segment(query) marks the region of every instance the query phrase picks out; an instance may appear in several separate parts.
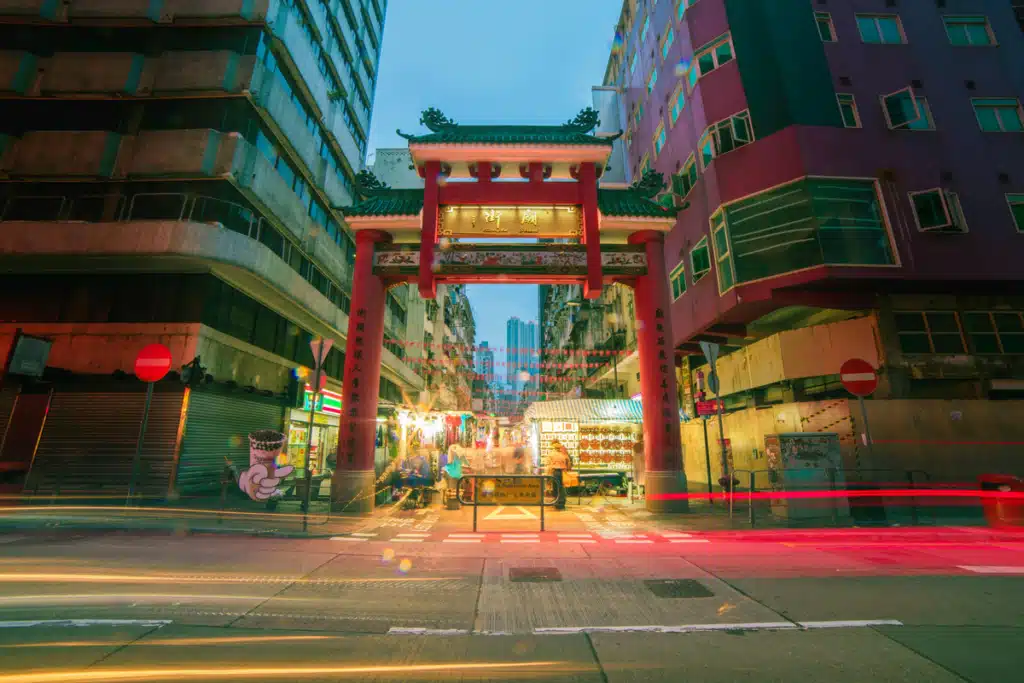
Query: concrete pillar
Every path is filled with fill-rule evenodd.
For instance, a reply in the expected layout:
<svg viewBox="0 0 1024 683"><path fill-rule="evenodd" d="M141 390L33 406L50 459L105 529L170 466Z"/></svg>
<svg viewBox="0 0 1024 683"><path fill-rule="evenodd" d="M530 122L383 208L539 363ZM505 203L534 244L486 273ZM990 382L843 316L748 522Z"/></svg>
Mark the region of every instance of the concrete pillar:
<svg viewBox="0 0 1024 683"><path fill-rule="evenodd" d="M663 234L655 231L641 231L630 236L630 243L645 245L648 274L636 278L635 305L637 321L646 473L646 507L653 512L684 512L689 509L685 495L675 498L660 498L688 492L682 458L679 409L672 342L669 283L665 266Z"/></svg>
<svg viewBox="0 0 1024 683"><path fill-rule="evenodd" d="M603 285L600 240L599 210L597 196L597 181L596 164L588 162L580 166L578 177L582 202L583 234L583 240L586 248L587 274L584 286L584 297L588 299L596 299L600 297Z"/></svg>
<svg viewBox="0 0 1024 683"><path fill-rule="evenodd" d="M441 172L440 161L427 161L424 166L424 202L422 214L420 257L418 285L420 296L424 299L432 299L436 298L437 286L434 271L434 263L435 249L438 239L439 204L440 200L439 183Z"/></svg>
<svg viewBox="0 0 1024 683"><path fill-rule="evenodd" d="M344 371L337 464L332 483L332 510L367 514L373 509L375 484L374 460L376 424L384 333L385 287L382 278L372 272L376 245L391 240L387 233L376 231L359 231L356 236L356 249Z"/></svg>

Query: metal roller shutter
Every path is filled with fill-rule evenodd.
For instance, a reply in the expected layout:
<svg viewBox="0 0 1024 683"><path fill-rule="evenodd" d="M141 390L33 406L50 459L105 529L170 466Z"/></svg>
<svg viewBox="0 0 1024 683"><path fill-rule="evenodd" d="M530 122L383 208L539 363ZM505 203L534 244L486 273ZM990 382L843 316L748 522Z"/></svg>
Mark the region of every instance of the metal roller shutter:
<svg viewBox="0 0 1024 683"><path fill-rule="evenodd" d="M248 433L262 429L282 430L285 412L282 402L270 399L264 400L236 395L227 395L194 389L190 395L175 486L179 494L190 495L219 491L221 477L228 460L242 470L249 466Z"/></svg>
<svg viewBox="0 0 1024 683"><path fill-rule="evenodd" d="M59 489L63 493L86 491L93 493L127 493L133 460L144 406L145 392L58 391L52 397L27 484L27 490L43 492ZM144 495L166 496L169 487L182 408L183 391L154 392L141 455L138 492Z"/></svg>

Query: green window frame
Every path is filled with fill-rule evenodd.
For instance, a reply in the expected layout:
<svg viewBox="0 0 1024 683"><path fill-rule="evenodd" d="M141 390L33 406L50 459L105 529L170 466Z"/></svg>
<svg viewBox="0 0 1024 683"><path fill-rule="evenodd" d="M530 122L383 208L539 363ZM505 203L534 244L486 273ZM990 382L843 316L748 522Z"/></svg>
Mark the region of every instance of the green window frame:
<svg viewBox="0 0 1024 683"><path fill-rule="evenodd" d="M703 77L722 66L734 60L735 54L730 33L726 33L713 41L706 47L695 53L688 75L688 82L691 89L695 86L699 78Z"/></svg>
<svg viewBox="0 0 1024 683"><path fill-rule="evenodd" d="M837 42L837 37L833 21L830 13L817 11L815 17L821 42Z"/></svg>
<svg viewBox="0 0 1024 683"><path fill-rule="evenodd" d="M845 128L861 128L862 126L854 94L842 93L837 93L837 102Z"/></svg>
<svg viewBox="0 0 1024 683"><path fill-rule="evenodd" d="M680 298L686 291L686 279L685 264L681 261L671 272L669 277L672 291L672 300L674 301Z"/></svg>
<svg viewBox="0 0 1024 683"><path fill-rule="evenodd" d="M647 37L649 33L650 23L650 17L648 14L645 18L644 23L642 27L639 40L641 44L645 42Z"/></svg>
<svg viewBox="0 0 1024 683"><path fill-rule="evenodd" d="M698 179L698 173L695 156L691 153L686 162L680 171L672 176L673 192L683 200L694 187Z"/></svg>
<svg viewBox="0 0 1024 683"><path fill-rule="evenodd" d="M968 233L968 228L957 193L940 188L931 188L927 190L909 193L919 232L960 233Z"/></svg>
<svg viewBox="0 0 1024 683"><path fill-rule="evenodd" d="M900 349L903 353L914 354L965 354L967 350L965 339L958 314L953 311L896 311L894 316Z"/></svg>
<svg viewBox="0 0 1024 683"><path fill-rule="evenodd" d="M670 25L661 46L661 52L663 60L667 60L669 51L674 41L674 30Z"/></svg>
<svg viewBox="0 0 1024 683"><path fill-rule="evenodd" d="M670 111L670 122L674 126L685 107L686 102L685 95L685 90L681 85L676 91L672 107Z"/></svg>
<svg viewBox="0 0 1024 683"><path fill-rule="evenodd" d="M879 97L888 129L894 130L908 127L921 119L921 112L916 95L910 86Z"/></svg>
<svg viewBox="0 0 1024 683"><path fill-rule="evenodd" d="M681 22L683 20L685 13L688 8L693 6L699 0L678 0L676 9L677 19Z"/></svg>
<svg viewBox="0 0 1024 683"><path fill-rule="evenodd" d="M1006 197L1014 223L1018 232L1024 233L1024 194L1007 194Z"/></svg>
<svg viewBox="0 0 1024 683"><path fill-rule="evenodd" d="M875 44L907 44L907 39L898 14L856 14L856 20L861 38L864 43Z"/></svg>
<svg viewBox="0 0 1024 683"><path fill-rule="evenodd" d="M985 132L1024 132L1024 116L1022 116L1020 101L1015 98L972 98L972 105L981 130Z"/></svg>
<svg viewBox="0 0 1024 683"><path fill-rule="evenodd" d="M724 210L719 209L710 219L710 223L712 235L712 243L715 255L719 289L720 293L725 293L735 285L735 277L732 265L731 252L726 219Z"/></svg>
<svg viewBox="0 0 1024 683"><path fill-rule="evenodd" d="M659 156L664 148L667 138L666 130L663 121L659 126L655 134L653 143L655 159Z"/></svg>
<svg viewBox="0 0 1024 683"><path fill-rule="evenodd" d="M711 160L754 141L754 136L749 111L745 110L712 125L705 130L698 143L698 149L701 155L702 168L706 169Z"/></svg>
<svg viewBox="0 0 1024 683"><path fill-rule="evenodd" d="M904 128L912 131L932 131L936 130L933 116L927 98L915 96L916 103L920 114L917 120L909 122Z"/></svg>
<svg viewBox="0 0 1024 683"><path fill-rule="evenodd" d="M971 343L972 349L976 354L1024 354L1024 311L970 311L962 314L964 329Z"/></svg>
<svg viewBox="0 0 1024 683"><path fill-rule="evenodd" d="M708 239L705 235L690 251L690 262L692 283L695 284L705 277L711 270L711 263L710 252L708 244Z"/></svg>
<svg viewBox="0 0 1024 683"><path fill-rule="evenodd" d="M636 68L638 63L639 51L640 50L636 50L633 54L630 61L630 72L631 74L635 73Z"/></svg>
<svg viewBox="0 0 1024 683"><path fill-rule="evenodd" d="M652 71L647 81L647 93L650 94L652 93L657 82L658 76L658 70L656 65L652 70Z"/></svg>
<svg viewBox="0 0 1024 683"><path fill-rule="evenodd" d="M987 17L983 15L964 16L960 15L944 15L943 20L946 32L951 44L955 46L992 46L998 44L993 33Z"/></svg>

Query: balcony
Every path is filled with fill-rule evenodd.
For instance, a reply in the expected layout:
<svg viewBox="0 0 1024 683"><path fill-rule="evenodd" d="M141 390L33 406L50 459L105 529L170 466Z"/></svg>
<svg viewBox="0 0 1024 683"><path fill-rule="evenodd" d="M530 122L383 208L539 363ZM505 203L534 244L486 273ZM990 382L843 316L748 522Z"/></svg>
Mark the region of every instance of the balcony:
<svg viewBox="0 0 1024 683"><path fill-rule="evenodd" d="M10 51L2 50L0 54L0 92L11 92L19 94L24 94L31 89L36 79L36 56L30 53L22 51Z"/></svg>
<svg viewBox="0 0 1024 683"><path fill-rule="evenodd" d="M111 177L114 173L119 152L123 140L120 134L109 131L29 131L14 142L11 149L0 162L0 171L7 170L11 176L41 176L58 177L81 176L104 178Z"/></svg>
<svg viewBox="0 0 1024 683"><path fill-rule="evenodd" d="M40 60L41 74L38 87L41 94L91 94L98 93L149 94L152 77L150 66L143 55L134 53L70 52L61 52L46 60Z"/></svg>
<svg viewBox="0 0 1024 683"><path fill-rule="evenodd" d="M238 133L222 133L207 129L142 131L127 142L121 156L119 169L122 175L131 178L160 177L211 177L227 175L233 172L236 152L245 142Z"/></svg>
<svg viewBox="0 0 1024 683"><path fill-rule="evenodd" d="M159 94L175 92L213 91L239 92L245 90L254 74L255 56L244 56L228 51L174 51L166 52L154 60L152 91Z"/></svg>

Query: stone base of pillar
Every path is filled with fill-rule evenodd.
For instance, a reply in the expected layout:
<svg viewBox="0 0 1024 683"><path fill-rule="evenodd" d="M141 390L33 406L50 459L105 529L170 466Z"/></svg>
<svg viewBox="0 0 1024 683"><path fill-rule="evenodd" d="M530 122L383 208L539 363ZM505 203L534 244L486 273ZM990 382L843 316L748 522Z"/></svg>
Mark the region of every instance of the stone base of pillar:
<svg viewBox="0 0 1024 683"><path fill-rule="evenodd" d="M684 473L680 471L649 471L645 474L645 506L648 511L660 513L684 513L689 511L688 498L684 496L678 498L672 497L663 500L660 496L687 493L687 487Z"/></svg>
<svg viewBox="0 0 1024 683"><path fill-rule="evenodd" d="M374 470L355 471L347 470L336 470L333 476L331 494L331 512L353 514L368 514L373 511L375 503L375 490L376 476Z"/></svg>

